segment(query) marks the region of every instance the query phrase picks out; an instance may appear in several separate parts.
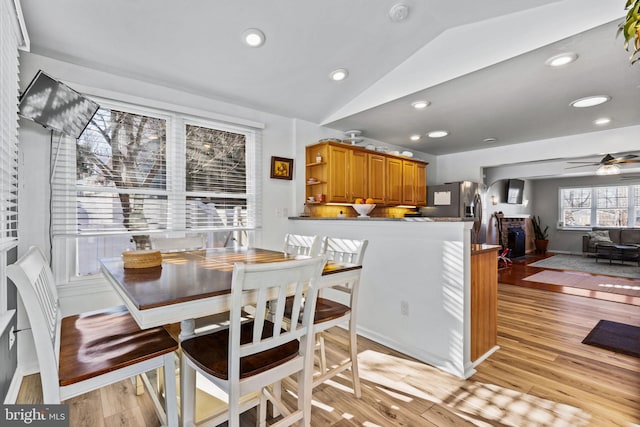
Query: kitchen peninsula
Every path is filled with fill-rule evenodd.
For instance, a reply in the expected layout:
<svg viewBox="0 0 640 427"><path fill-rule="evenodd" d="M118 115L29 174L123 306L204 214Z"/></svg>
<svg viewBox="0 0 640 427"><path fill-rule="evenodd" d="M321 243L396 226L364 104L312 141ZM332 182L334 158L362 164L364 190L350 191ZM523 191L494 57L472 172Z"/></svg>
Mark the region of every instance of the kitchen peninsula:
<svg viewBox="0 0 640 427"><path fill-rule="evenodd" d="M497 311L497 246L471 245L472 221L461 219L436 220L430 218L305 218L291 217L289 231L293 233L322 235L356 239L368 239L369 243L362 271L358 311L358 333L362 335L462 378L469 378L475 371L474 367L498 348L495 343L495 318ZM479 270L475 266L472 275L472 260L477 254L495 258ZM472 309L472 288L474 297L487 306Z"/></svg>

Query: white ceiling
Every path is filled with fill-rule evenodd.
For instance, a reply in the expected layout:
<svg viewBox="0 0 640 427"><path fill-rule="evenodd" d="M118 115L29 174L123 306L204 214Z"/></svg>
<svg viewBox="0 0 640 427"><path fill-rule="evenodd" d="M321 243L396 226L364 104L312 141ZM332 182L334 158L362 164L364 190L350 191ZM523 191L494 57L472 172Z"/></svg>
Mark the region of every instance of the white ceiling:
<svg viewBox="0 0 640 427"><path fill-rule="evenodd" d="M277 114L324 124L337 130L360 129L365 137L435 155L486 148L483 138L497 138L496 146L601 130L591 123L598 116L612 117L611 128L640 124L640 65L631 67L621 39L616 37L616 28L624 13L624 0L468 0L448 1L426 0L286 0L186 1L164 0L39 0L20 1L34 53ZM601 92L613 98L602 106L579 110L569 107L571 100ZM543 65L547 58L563 51L577 52L579 61L557 70ZM265 46L252 49L242 44L241 33L252 26L266 33ZM409 6L410 16L402 22L392 22L387 12L398 1ZM451 135L438 141L424 137L417 143L409 141L409 135L445 128ZM349 70L349 78L339 83L328 80L328 73L341 66ZM414 111L409 104L416 99L428 99L432 104L423 111Z"/></svg>

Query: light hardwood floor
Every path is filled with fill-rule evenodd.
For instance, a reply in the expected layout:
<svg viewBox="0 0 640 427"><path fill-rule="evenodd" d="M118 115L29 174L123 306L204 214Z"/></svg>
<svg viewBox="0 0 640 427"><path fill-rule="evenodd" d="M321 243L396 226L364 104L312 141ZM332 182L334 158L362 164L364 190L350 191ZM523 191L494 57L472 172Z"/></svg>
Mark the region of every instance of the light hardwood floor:
<svg viewBox="0 0 640 427"><path fill-rule="evenodd" d="M313 426L482 426L631 426L640 423L640 359L582 344L582 340L601 318L640 326L640 307L636 306L502 284L499 288L499 344L501 348L479 366L475 375L467 380L458 379L364 338L359 338L359 358L362 383L362 399L354 399L348 375L314 389ZM135 397L132 385L124 382L70 401L71 426L137 426L158 425L147 396ZM20 403L39 401L38 376L32 376L23 383L19 398ZM253 414L248 412L242 422L248 426L255 425ZM335 362L339 355L330 351L327 356ZM342 330L336 329L331 333L344 334ZM424 325L435 329L439 325Z"/></svg>

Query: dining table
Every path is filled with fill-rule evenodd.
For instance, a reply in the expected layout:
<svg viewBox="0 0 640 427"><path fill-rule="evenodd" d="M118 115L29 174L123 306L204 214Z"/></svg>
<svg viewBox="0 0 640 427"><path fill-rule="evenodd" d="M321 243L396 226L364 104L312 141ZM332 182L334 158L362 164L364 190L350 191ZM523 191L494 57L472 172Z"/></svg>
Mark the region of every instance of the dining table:
<svg viewBox="0 0 640 427"><path fill-rule="evenodd" d="M125 268L122 257L104 258L100 260L101 270L120 297L139 326L144 329L176 323L180 323L180 342L195 335L195 319L230 311L232 276L235 263L265 263L285 261L301 257L267 249L242 247L240 248L210 248L199 250L162 253L162 265L145 268ZM358 280L362 266L329 260L325 264L319 284L320 289L340 285L354 280ZM186 392L195 389L195 371L180 372L181 391ZM247 291L243 296L242 306L249 305L255 302L257 295ZM181 399L181 407L186 403Z"/></svg>

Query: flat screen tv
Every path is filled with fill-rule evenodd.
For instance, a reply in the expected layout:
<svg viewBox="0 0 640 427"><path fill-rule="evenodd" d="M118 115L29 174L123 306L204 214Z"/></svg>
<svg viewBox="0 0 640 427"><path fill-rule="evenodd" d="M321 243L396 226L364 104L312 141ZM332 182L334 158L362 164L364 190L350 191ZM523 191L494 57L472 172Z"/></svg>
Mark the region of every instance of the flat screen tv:
<svg viewBox="0 0 640 427"><path fill-rule="evenodd" d="M83 96L63 83L51 77L40 70L33 79L20 97L19 106L19 114L23 117L34 121L47 128L58 131L75 138L79 137L99 107L97 103Z"/></svg>
<svg viewBox="0 0 640 427"><path fill-rule="evenodd" d="M519 179L508 179L506 187L506 199L508 204L522 204L523 199L524 181Z"/></svg>

